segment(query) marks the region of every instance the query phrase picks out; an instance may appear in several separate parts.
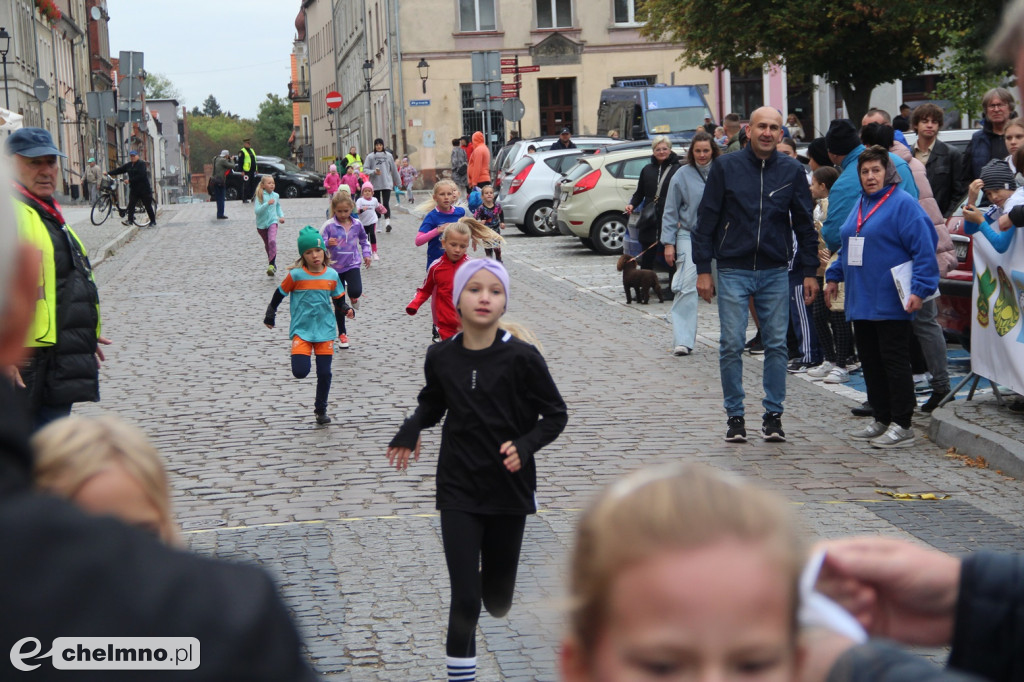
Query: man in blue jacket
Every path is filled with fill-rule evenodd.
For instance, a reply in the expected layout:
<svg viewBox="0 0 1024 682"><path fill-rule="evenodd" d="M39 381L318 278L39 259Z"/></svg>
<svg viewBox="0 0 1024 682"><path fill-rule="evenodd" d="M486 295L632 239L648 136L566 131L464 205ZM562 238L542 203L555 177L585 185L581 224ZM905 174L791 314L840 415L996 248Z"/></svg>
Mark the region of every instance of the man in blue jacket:
<svg viewBox="0 0 1024 682"><path fill-rule="evenodd" d="M712 165L698 213L697 228L692 236L693 258L698 273L697 292L708 303L717 291L711 273L711 259L717 260L717 287L720 324L720 372L728 421L727 442L746 442L742 377L742 356L748 319L748 300L753 297L765 348L762 438L773 443L786 440L781 421L785 396L788 354L786 341L789 313L789 289L788 264L793 255L792 232L796 233L799 243L799 261L794 267L804 271L804 301L809 305L818 294L817 269L817 234L812 223L812 202L803 167L799 162L775 151L783 130L781 113L768 106L753 111L749 127L750 144L738 153L723 156Z"/></svg>

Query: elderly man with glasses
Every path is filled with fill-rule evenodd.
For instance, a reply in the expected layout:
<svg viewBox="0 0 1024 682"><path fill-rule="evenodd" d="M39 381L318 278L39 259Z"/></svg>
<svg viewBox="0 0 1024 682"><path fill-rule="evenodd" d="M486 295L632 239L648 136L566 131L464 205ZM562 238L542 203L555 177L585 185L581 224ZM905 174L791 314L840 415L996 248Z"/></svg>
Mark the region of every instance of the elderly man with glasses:
<svg viewBox="0 0 1024 682"><path fill-rule="evenodd" d="M982 103L983 109L983 127L972 136L964 158L967 173L971 179L979 178L981 170L991 159L1005 159L1008 153L1003 136L1006 124L1016 116L1013 95L1005 88L992 88L984 94Z"/></svg>

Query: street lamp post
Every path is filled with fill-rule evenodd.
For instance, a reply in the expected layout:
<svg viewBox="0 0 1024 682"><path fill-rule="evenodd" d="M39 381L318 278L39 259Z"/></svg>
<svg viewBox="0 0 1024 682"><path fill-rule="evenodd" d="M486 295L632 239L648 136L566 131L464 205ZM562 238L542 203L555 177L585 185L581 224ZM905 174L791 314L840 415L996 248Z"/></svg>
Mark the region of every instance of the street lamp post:
<svg viewBox="0 0 1024 682"><path fill-rule="evenodd" d="M426 82L428 78L429 68L429 63L422 57L417 65L419 76L421 78L423 94L426 94Z"/></svg>
<svg viewBox="0 0 1024 682"><path fill-rule="evenodd" d="M10 110L7 68L7 55L10 48L11 36L4 27L0 27L0 56L2 56L3 72L6 108Z"/></svg>
<svg viewBox="0 0 1024 682"><path fill-rule="evenodd" d="M362 68L365 82L366 102L367 130L369 140L372 140L372 126L371 103L371 80L373 69L373 63L368 59L364 61Z"/></svg>

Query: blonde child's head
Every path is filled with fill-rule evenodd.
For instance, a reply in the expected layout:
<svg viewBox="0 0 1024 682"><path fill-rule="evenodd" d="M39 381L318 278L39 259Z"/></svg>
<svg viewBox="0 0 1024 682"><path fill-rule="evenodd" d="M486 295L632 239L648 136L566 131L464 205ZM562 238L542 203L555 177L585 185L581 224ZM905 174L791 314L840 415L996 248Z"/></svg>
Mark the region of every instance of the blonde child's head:
<svg viewBox="0 0 1024 682"><path fill-rule="evenodd" d="M1004 139L1008 152L1011 156L1020 148L1024 145L1024 119L1020 118L1016 118L1008 122L1004 129Z"/></svg>
<svg viewBox="0 0 1024 682"><path fill-rule="evenodd" d="M271 174L266 174L262 176L260 181L254 194L258 202L263 202L264 192L273 192L276 185L274 178Z"/></svg>
<svg viewBox="0 0 1024 682"><path fill-rule="evenodd" d="M461 260L466 254L470 246L472 238L472 229L461 220L456 222L446 224L443 232L441 236L441 244L447 257L454 262Z"/></svg>
<svg viewBox="0 0 1024 682"><path fill-rule="evenodd" d="M495 192L494 187L490 185L485 185L481 190L481 198L484 203L493 202L495 197Z"/></svg>
<svg viewBox="0 0 1024 682"><path fill-rule="evenodd" d="M455 205L459 197L459 189L457 184L449 178L443 178L435 183L432 193L432 197L416 208L424 212L428 212L436 208L444 212L450 211Z"/></svg>
<svg viewBox="0 0 1024 682"><path fill-rule="evenodd" d="M701 465L674 465L641 470L609 486L579 519L571 562L569 631L565 639L562 660L564 680L590 680L598 670L612 679L629 679L649 657L649 637L656 636L668 668L681 663L679 657L723 663L722 657L732 657L734 666L748 662L750 641L758 640L758 656L771 662L757 679L786 680L796 679L798 579L806 554L805 543L786 502L777 495Z"/></svg>
<svg viewBox="0 0 1024 682"><path fill-rule="evenodd" d="M499 247L506 242L501 235L488 227L482 222L471 217L467 216L460 219L457 223L461 223L469 229L472 242L474 246L481 244L487 248Z"/></svg>
<svg viewBox="0 0 1024 682"><path fill-rule="evenodd" d="M337 215L339 209L347 209L347 215L350 215L354 207L354 203L348 191L343 191L340 189L332 195L331 202L331 210L332 214Z"/></svg>
<svg viewBox="0 0 1024 682"><path fill-rule="evenodd" d="M176 543L177 531L170 512L170 487L162 458L141 429L111 415L92 418L73 415L51 423L36 433L32 440L34 452L34 481L40 490L68 499L92 514L114 516L129 524L151 533L166 543Z"/></svg>

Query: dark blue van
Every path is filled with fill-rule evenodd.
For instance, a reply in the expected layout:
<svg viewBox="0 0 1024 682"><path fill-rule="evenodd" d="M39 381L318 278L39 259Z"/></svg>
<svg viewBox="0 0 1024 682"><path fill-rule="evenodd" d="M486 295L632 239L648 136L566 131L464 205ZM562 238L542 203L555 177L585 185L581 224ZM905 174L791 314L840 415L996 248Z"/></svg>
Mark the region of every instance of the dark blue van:
<svg viewBox="0 0 1024 682"><path fill-rule="evenodd" d="M698 128L704 124L704 119L712 114L700 87L693 85L646 85L646 81L640 81L641 85L637 85L635 81L628 81L623 84L602 90L598 112L597 135L608 135L612 131L617 131L621 140L637 140L650 139L659 135L666 135L673 138L690 139Z"/></svg>

